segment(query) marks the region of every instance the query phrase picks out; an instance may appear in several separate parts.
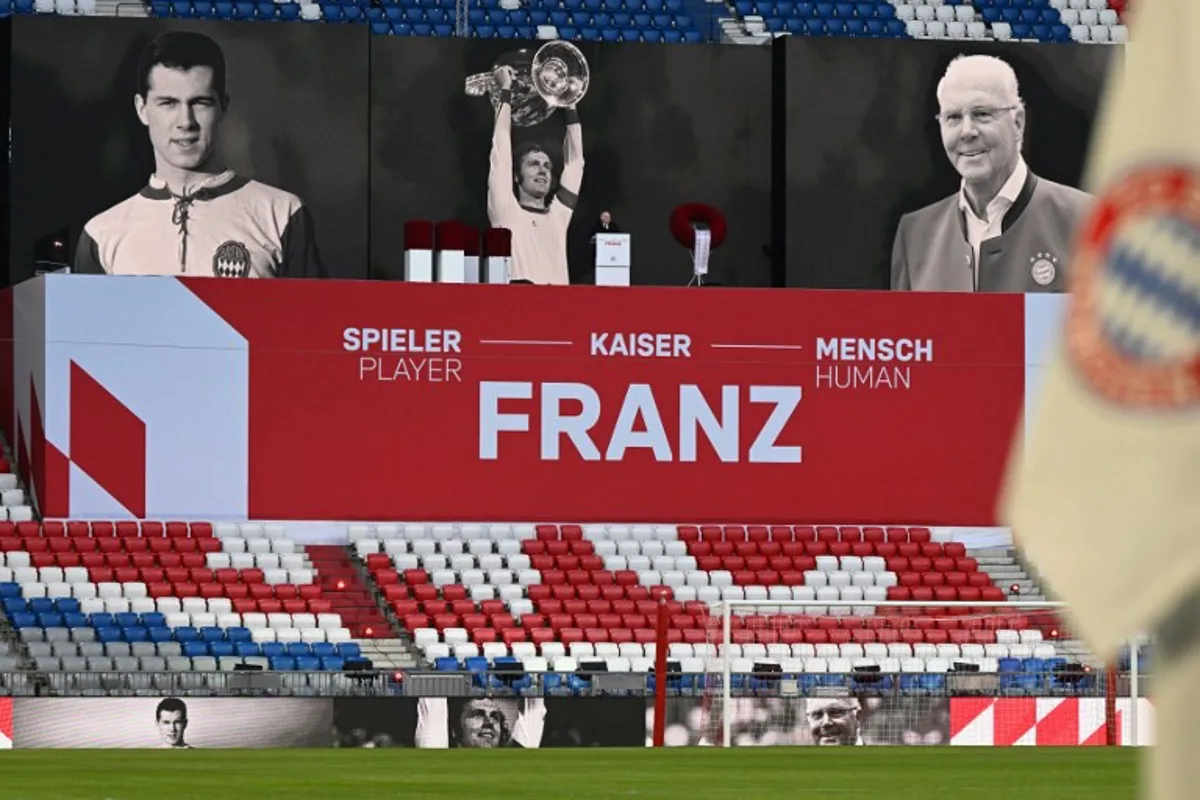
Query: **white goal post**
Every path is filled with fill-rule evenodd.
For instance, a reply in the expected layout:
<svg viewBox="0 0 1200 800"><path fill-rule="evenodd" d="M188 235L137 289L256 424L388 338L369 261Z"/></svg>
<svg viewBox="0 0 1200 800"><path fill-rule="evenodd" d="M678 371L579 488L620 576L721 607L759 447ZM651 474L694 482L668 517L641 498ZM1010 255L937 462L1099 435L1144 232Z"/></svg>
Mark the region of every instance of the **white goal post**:
<svg viewBox="0 0 1200 800"><path fill-rule="evenodd" d="M942 734L917 720L887 738L908 743L946 743L950 696L975 697L974 704L1001 697L1045 698L1042 708L1053 708L1065 698L1086 697L1086 714L1077 710L1080 743L1139 743L1138 724L1139 703L1122 699L1123 720L1118 719L1116 669L1101 669L1067 633L1061 616L1062 602L1014 600L988 601L730 600L716 604L708 623L706 645L691 645L690 671L704 655L704 740L712 745L819 742L817 716L834 712L818 710L835 697L847 698L846 705L885 720L901 715L933 714L934 697L941 702ZM1032 725L1022 740L995 743L1034 744L1050 737L1047 732L1064 714L1040 727ZM1128 698L1140 696L1137 647L1130 650ZM1021 720L997 720L998 739L1021 727ZM689 645L675 645L675 653L689 650ZM735 717L742 733L734 735ZM779 732L790 725L797 733ZM1075 735L1056 730L1055 736Z"/></svg>

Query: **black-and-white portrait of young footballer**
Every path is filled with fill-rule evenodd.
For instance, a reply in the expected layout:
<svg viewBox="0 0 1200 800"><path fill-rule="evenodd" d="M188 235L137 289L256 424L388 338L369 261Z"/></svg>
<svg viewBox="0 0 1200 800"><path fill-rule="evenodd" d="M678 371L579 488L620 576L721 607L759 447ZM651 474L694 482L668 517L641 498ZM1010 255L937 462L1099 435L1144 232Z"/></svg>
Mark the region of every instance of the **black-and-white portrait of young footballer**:
<svg viewBox="0 0 1200 800"><path fill-rule="evenodd" d="M196 31L169 31L153 39L140 56L132 101L133 111L145 128L154 155L155 171L141 191L91 218L78 240L73 270L83 274L168 275L231 277L320 277L323 272L310 213L299 197L226 168L219 153L222 124L232 100L224 51L212 37Z"/></svg>
<svg viewBox="0 0 1200 800"><path fill-rule="evenodd" d="M569 283L567 244L568 229L578 201L584 166L581 122L573 102L561 109L566 130L562 147L562 163L558 164L545 146L531 140L514 146L512 131L514 120L513 102L517 76L513 66L501 65L493 69L494 91L498 93L491 149L488 185L488 217L492 227L507 228L512 232L512 252L510 266L510 283L565 285Z"/></svg>
<svg viewBox="0 0 1200 800"><path fill-rule="evenodd" d="M178 698L170 697L164 699L158 703L155 713L155 720L158 732L163 748L172 749L193 749L191 745L186 742L186 733L188 725L188 711L186 703Z"/></svg>
<svg viewBox="0 0 1200 800"><path fill-rule="evenodd" d="M546 717L546 704L544 698L421 698L418 702L418 716L415 740L416 747L433 749L456 748L489 748L512 747L531 749L541 747Z"/></svg>

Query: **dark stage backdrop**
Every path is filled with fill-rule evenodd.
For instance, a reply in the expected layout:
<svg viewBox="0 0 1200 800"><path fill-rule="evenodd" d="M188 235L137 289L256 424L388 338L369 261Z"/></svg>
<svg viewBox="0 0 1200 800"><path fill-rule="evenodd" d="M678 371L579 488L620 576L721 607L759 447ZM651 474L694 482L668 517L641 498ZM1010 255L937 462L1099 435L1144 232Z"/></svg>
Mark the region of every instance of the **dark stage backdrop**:
<svg viewBox="0 0 1200 800"><path fill-rule="evenodd" d="M1032 172L1050 180L1080 188L1094 120L1110 59L1120 55L1117 47L882 40L846 40L787 37L774 43L786 47L786 211L787 285L800 287L889 289L891 250L900 217L957 192L961 180L944 152L935 116L939 112L935 88L950 61L959 54L989 54L1003 58L1015 69L1027 110L1024 156Z"/></svg>
<svg viewBox="0 0 1200 800"><path fill-rule="evenodd" d="M322 259L331 277L366 277L368 260L368 35L358 26L263 24L23 16L13 21L12 281L30 276L36 238L64 227L70 229L71 253L80 230L91 217L139 191L155 169L148 134L135 115L136 65L142 49L155 35L171 30L198 30L214 38L224 49L231 106L222 127L220 149L232 170L298 195L311 209Z"/></svg>
<svg viewBox="0 0 1200 800"><path fill-rule="evenodd" d="M589 234L601 211L610 209L618 226L632 235L634 283L685 285L691 276L690 258L669 236L668 219L676 204L701 201L721 208L729 220L729 240L712 258L713 278L734 286L769 286L771 269L762 249L770 241L770 54L767 48L666 46L635 44L581 44L590 68L591 86L579 106L585 165L579 201L567 238L572 284L595 280ZM494 112L487 97L467 97L463 88L467 76L491 70L499 57L524 46L536 50L538 42L427 39L415 37L375 37L371 46L371 147L372 263L375 276L399 277L402 273L403 221L410 219L458 219L487 227L486 192ZM560 169L564 126L562 111L531 128L514 128L514 144L533 138L547 149Z"/></svg>
<svg viewBox="0 0 1200 800"><path fill-rule="evenodd" d="M12 17L0 19L0 112L5 138L5 151L0 174L0 208L11 209L10 184L11 142L11 111ZM8 212L0 213L0 255L9 253L10 222ZM12 285L11 267L6 263L0 275L0 286Z"/></svg>

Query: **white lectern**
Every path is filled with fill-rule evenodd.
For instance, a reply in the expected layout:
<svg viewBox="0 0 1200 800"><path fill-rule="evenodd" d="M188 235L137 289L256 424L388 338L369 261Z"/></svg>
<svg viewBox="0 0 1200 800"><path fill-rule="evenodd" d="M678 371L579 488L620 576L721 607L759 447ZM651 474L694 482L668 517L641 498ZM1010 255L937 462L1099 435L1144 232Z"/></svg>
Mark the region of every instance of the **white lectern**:
<svg viewBox="0 0 1200 800"><path fill-rule="evenodd" d="M622 233L601 233L594 237L596 260L596 285L611 286L630 286L631 249L631 235Z"/></svg>

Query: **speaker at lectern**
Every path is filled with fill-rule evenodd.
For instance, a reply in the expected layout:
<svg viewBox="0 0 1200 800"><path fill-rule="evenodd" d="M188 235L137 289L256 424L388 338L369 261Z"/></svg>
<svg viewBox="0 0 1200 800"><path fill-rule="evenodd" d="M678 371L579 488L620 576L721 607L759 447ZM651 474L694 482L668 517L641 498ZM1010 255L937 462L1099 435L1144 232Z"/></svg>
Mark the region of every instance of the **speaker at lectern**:
<svg viewBox="0 0 1200 800"><path fill-rule="evenodd" d="M631 250L631 235L624 233L599 233L594 236L596 262L595 266L596 286L630 286Z"/></svg>

